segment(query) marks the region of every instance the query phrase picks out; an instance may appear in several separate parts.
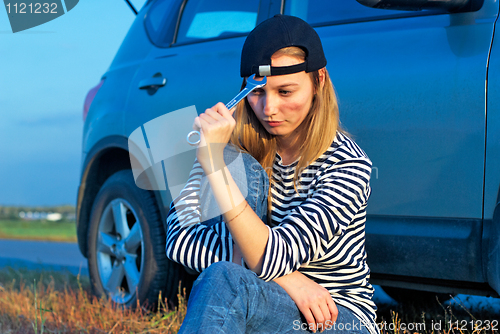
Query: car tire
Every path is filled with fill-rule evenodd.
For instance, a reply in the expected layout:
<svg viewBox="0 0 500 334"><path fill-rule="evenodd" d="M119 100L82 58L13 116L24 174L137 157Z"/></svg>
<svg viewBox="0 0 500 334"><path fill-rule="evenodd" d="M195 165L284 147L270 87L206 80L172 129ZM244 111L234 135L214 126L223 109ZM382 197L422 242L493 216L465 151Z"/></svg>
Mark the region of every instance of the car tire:
<svg viewBox="0 0 500 334"><path fill-rule="evenodd" d="M165 296L171 304L175 304L179 286L179 281L182 268L167 258L165 252L165 233L154 195L151 191L141 189L135 185L131 170L123 170L114 174L107 179L96 196L92 209L88 233L88 264L91 286L94 294L100 297L107 294L115 303L134 308L139 300L140 305L154 306L157 302L159 293L162 292L162 300Z"/></svg>
<svg viewBox="0 0 500 334"><path fill-rule="evenodd" d="M414 290L401 288L382 286L383 290L392 298L398 302L398 303L406 305L411 304L421 306L426 306L437 305L439 299L439 303L443 303L451 298L450 294L441 293L437 293L426 291Z"/></svg>

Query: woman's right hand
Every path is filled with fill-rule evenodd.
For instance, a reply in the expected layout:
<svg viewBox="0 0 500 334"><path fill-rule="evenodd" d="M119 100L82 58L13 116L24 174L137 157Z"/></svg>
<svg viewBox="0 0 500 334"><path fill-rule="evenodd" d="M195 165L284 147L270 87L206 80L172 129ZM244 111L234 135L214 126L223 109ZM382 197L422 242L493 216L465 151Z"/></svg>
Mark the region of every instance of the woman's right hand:
<svg viewBox="0 0 500 334"><path fill-rule="evenodd" d="M304 316L308 324L308 328L313 330L315 333L317 329L321 332L325 329L331 327L336 320L338 315L338 310L328 290L299 272L298 270L288 275L273 280L284 289L296 304L300 311Z"/></svg>
<svg viewBox="0 0 500 334"><path fill-rule="evenodd" d="M237 121L233 117L234 109L228 110L223 103L220 102L195 118L192 129L200 132L200 142L197 151L197 158L202 167L207 175L222 168L224 163L223 155L224 147L228 143Z"/></svg>

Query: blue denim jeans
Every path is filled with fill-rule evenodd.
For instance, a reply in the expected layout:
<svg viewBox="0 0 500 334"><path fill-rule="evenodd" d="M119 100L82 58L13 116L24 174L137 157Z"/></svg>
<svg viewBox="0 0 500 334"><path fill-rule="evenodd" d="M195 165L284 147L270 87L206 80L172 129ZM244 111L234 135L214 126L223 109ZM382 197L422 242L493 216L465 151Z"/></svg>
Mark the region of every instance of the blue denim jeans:
<svg viewBox="0 0 500 334"><path fill-rule="evenodd" d="M256 274L240 265L229 262L222 261L213 264L203 271L194 283L188 302L187 313L179 333L305 333L309 333L308 326L302 316L295 303L283 288L273 281L266 282L256 276ZM228 145L224 152L225 161L232 176L239 187L248 187L247 202L265 222L267 206L268 177L261 165L250 155L243 153ZM335 325L331 324L331 328L326 327L324 333L357 333L370 334L350 310L337 304L339 313ZM218 207L209 188L208 180L203 178L200 192L202 217L212 217L205 220L204 224L211 225L222 221L222 216L213 217L217 212L212 206ZM239 159L238 163L230 163Z"/></svg>
<svg viewBox="0 0 500 334"><path fill-rule="evenodd" d="M188 303L187 313L179 333L257 333L261 334L270 333L310 333L309 329L296 305L283 288L273 281L266 282L259 278L251 271L237 264L230 262L221 261L213 264L203 271L194 283ZM335 324L327 323L324 333L358 333L369 334L368 330L349 309L337 304L338 316Z"/></svg>

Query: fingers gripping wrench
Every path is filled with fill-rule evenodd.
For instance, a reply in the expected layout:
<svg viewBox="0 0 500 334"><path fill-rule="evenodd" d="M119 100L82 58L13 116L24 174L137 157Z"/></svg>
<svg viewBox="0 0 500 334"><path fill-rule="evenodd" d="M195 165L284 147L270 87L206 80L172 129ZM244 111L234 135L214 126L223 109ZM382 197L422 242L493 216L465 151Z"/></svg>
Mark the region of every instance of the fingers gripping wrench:
<svg viewBox="0 0 500 334"><path fill-rule="evenodd" d="M234 107L251 92L256 89L265 86L267 82L267 78L264 76L262 80L259 81L255 80L255 73L253 75L247 78L246 84L245 88L238 93L233 99L226 104L226 109L230 110ZM189 144L194 146L198 144L201 139L200 132L195 130L188 133L186 140ZM198 135L200 138L196 141L191 141L191 136Z"/></svg>

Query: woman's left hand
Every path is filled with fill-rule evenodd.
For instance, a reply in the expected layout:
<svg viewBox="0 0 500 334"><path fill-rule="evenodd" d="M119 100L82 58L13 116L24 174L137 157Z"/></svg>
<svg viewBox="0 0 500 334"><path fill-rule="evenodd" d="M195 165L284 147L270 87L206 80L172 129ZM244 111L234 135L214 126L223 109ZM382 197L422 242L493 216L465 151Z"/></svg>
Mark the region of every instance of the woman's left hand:
<svg viewBox="0 0 500 334"><path fill-rule="evenodd" d="M273 280L278 284L288 293L306 319L309 328L316 332L318 329L320 332L331 327L336 320L338 315L338 310L328 290L299 272L298 270L288 275Z"/></svg>
<svg viewBox="0 0 500 334"><path fill-rule="evenodd" d="M224 148L228 142L236 124L235 120L233 117L234 107L232 111L228 110L223 103L219 102L214 106L198 116L194 119L193 129L200 132L200 142L198 146L197 155L198 160L207 174L213 170L215 162L221 158L223 162L223 152ZM218 170L216 167L214 171Z"/></svg>

